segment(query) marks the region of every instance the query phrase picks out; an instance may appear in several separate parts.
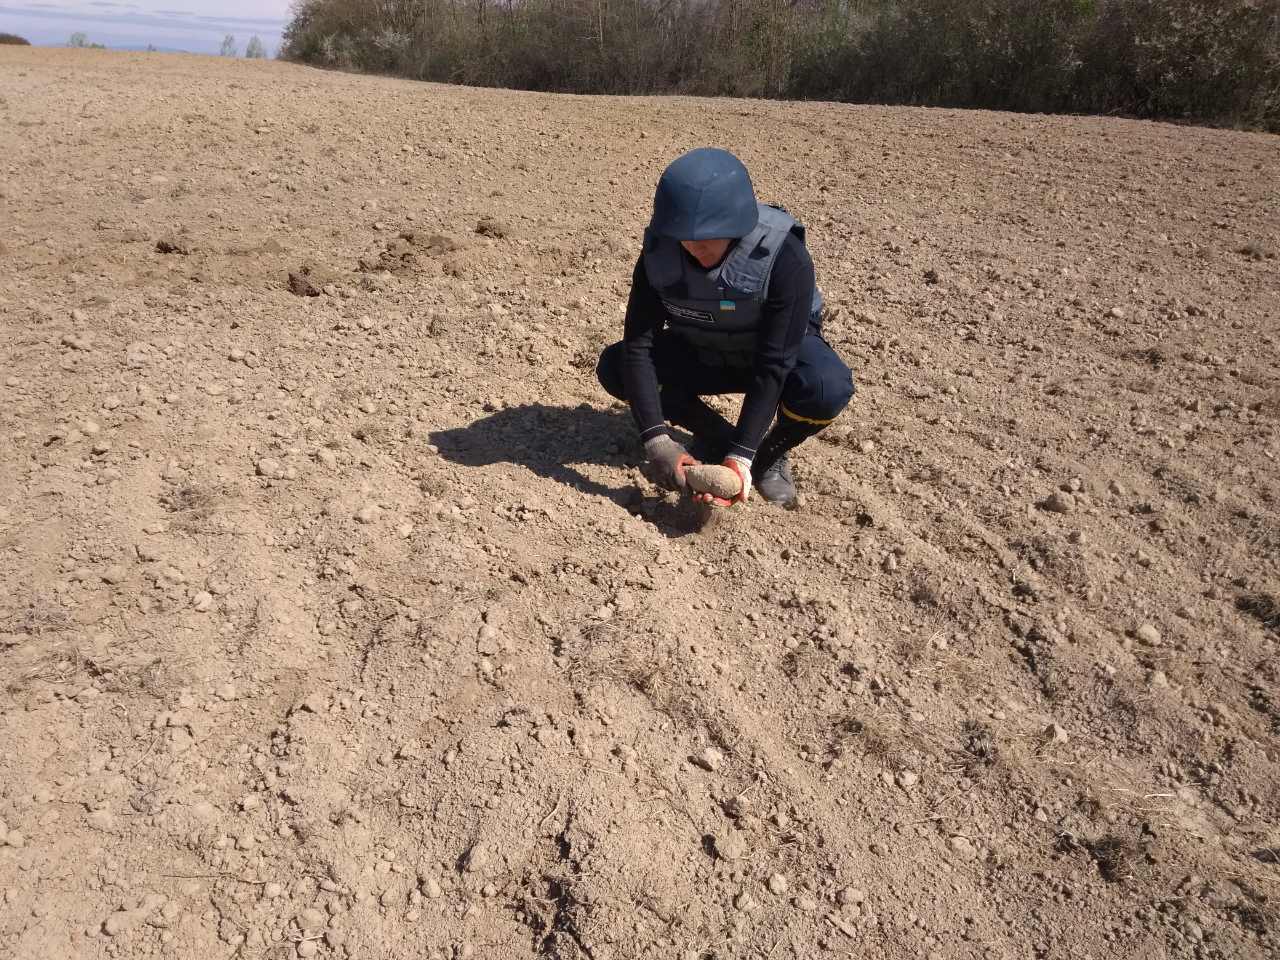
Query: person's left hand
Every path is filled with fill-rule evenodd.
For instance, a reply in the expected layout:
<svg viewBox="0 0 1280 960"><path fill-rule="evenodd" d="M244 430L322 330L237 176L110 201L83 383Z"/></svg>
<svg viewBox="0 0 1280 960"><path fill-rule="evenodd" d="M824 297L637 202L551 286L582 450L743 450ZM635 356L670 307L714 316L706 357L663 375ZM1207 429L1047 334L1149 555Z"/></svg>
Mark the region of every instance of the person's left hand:
<svg viewBox="0 0 1280 960"><path fill-rule="evenodd" d="M751 461L735 455L730 455L723 460L722 465L734 471L741 482L742 487L738 495L731 499L725 499L709 493L697 492L693 494L694 501L718 507L727 507L737 504L745 504L749 498L752 487L751 472Z"/></svg>
<svg viewBox="0 0 1280 960"><path fill-rule="evenodd" d="M671 489L684 490L686 486L684 468L698 463L685 448L665 433L645 442L646 454L656 473L660 484Z"/></svg>

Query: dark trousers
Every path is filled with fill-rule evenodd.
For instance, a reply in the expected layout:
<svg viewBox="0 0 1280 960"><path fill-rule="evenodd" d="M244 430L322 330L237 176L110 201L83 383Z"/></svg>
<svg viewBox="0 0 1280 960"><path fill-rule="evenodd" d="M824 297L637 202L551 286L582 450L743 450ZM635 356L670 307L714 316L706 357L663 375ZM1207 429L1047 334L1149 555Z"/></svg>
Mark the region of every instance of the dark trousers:
<svg viewBox="0 0 1280 960"><path fill-rule="evenodd" d="M803 339L796 364L783 384L778 423L761 445L753 472L767 469L780 455L832 422L848 404L855 391L851 371L821 336L811 333ZM687 428L706 442L727 445L732 427L702 403L699 396L745 393L753 379L751 369L702 364L685 341L663 330L654 339L653 358L660 387L664 415L674 424ZM602 386L613 397L625 401L623 342L607 346L600 358L596 372Z"/></svg>

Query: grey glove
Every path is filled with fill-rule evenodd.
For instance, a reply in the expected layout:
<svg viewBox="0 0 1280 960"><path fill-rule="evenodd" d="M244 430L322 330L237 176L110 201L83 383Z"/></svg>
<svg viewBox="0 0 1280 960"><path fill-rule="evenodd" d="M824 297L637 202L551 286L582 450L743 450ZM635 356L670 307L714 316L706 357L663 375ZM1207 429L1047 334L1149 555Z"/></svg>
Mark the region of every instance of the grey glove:
<svg viewBox="0 0 1280 960"><path fill-rule="evenodd" d="M653 469L656 482L671 489L684 490L686 485L684 467L698 463L684 447L667 435L664 434L647 440L644 444L647 458Z"/></svg>

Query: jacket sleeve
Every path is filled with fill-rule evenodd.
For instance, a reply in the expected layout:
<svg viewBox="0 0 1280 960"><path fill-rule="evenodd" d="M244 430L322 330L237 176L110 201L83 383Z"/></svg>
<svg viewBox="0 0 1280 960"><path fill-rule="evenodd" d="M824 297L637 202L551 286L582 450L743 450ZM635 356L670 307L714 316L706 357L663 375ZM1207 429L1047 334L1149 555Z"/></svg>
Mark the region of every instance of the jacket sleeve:
<svg viewBox="0 0 1280 960"><path fill-rule="evenodd" d="M635 266L624 324L624 387L626 396L643 442L668 432L660 403L659 383L653 357L655 338L665 323L665 311L660 300L650 284L641 257Z"/></svg>
<svg viewBox="0 0 1280 960"><path fill-rule="evenodd" d="M752 373L740 413L730 453L753 460L760 445L776 414L785 381L797 362L800 347L809 325L815 282L814 266L806 248L798 238L789 235L775 262L762 312L760 331Z"/></svg>

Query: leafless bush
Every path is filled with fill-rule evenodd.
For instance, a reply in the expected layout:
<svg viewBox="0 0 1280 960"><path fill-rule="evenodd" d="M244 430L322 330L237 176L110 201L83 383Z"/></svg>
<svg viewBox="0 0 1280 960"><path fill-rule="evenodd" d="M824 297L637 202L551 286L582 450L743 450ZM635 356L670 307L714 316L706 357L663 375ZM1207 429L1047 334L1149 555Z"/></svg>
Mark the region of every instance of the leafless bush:
<svg viewBox="0 0 1280 960"><path fill-rule="evenodd" d="M804 0L786 5L766 0L647 0L621 5L598 0L532 0L503 6L486 0L299 0L285 35L283 57L322 65L449 82L583 93L682 92L691 94L829 99L1043 111L1112 113L1247 125L1280 130L1280 0L839 0Z"/></svg>

